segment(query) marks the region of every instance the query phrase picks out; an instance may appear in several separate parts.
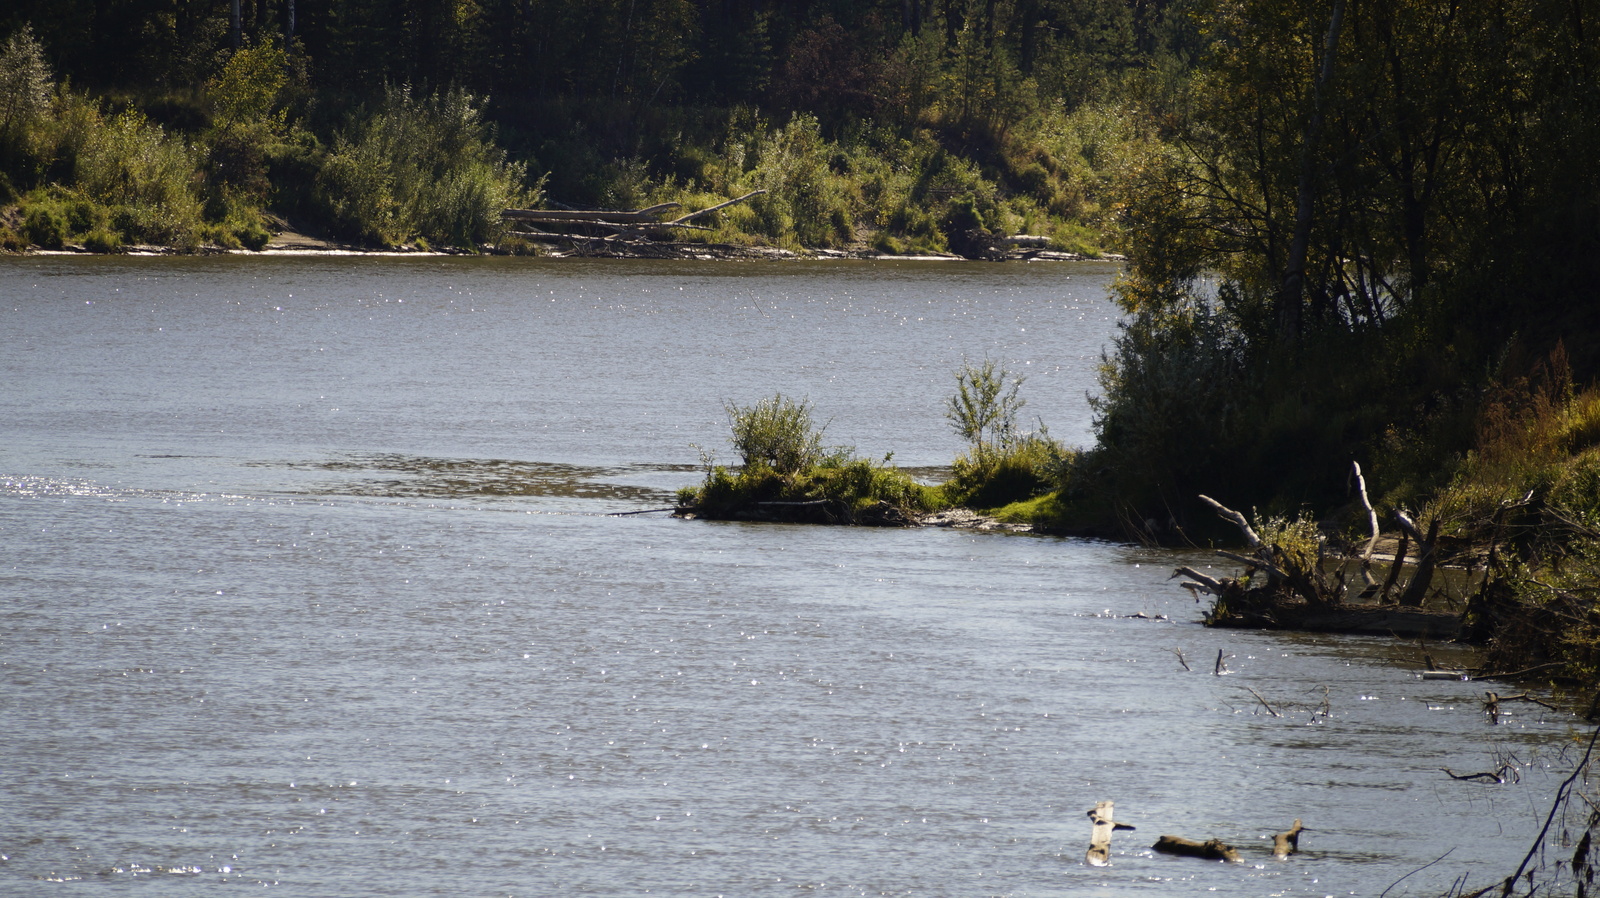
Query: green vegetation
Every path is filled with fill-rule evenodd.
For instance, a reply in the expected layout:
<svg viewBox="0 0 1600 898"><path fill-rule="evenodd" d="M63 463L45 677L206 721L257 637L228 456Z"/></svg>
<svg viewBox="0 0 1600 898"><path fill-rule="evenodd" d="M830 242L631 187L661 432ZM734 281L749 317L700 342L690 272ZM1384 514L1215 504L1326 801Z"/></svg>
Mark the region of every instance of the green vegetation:
<svg viewBox="0 0 1600 898"><path fill-rule="evenodd" d="M984 509L994 509L1030 500L1055 488L1070 457L1066 449L1049 437L1043 425L1037 433L1018 433L1016 417L1026 402L1017 394L1025 378L1015 376L989 358L980 364L965 364L956 374L956 392L946 400L946 416L955 432L969 442L972 451L954 460L952 478L941 489L948 504Z"/></svg>
<svg viewBox="0 0 1600 898"><path fill-rule="evenodd" d="M304 0L236 5L210 0L151 6L94 0L19 0L0 11L0 240L35 243L20 227L34 205L87 202L102 223L39 233L51 242L37 245L166 243L182 249L257 247L281 224L369 246L510 247L496 212L550 198L575 207L635 208L673 201L695 210L761 188L768 193L719 214L687 239L784 247L992 255L997 238L1023 233L1042 236L1057 250L1094 254L1121 246L1120 186L1159 143L1156 124L1134 108L1136 98L1180 76L1203 39L1190 25L1185 0L1165 0L1133 10L1098 0L804 2L774 6L752 0L652 0L575 4L541 0L400 0Z"/></svg>
<svg viewBox="0 0 1600 898"><path fill-rule="evenodd" d="M966 365L956 373L957 391L949 398L947 412L954 429L972 442L973 451L954 460L951 480L938 486L922 485L884 459L882 464L858 457L849 449L824 447L824 428L816 425L809 402L778 395L749 406L726 403L732 445L742 461L736 472L705 458L707 474L702 484L679 491L679 508L700 517L907 525L921 513L955 507L992 511L1011 523L1034 523L1042 504L1075 456L1043 432L1019 434L1014 419L1024 401L1016 394L1022 380L988 359L981 365Z"/></svg>
<svg viewBox="0 0 1600 898"><path fill-rule="evenodd" d="M714 519L770 520L897 525L910 523L916 514L934 508L937 492L919 484L901 470L858 457L848 448L823 449L823 429L813 423L809 401L795 401L780 394L751 406L726 405L734 447L743 461L737 473L707 461L707 477L700 486L683 489L678 496L680 508L697 516Z"/></svg>

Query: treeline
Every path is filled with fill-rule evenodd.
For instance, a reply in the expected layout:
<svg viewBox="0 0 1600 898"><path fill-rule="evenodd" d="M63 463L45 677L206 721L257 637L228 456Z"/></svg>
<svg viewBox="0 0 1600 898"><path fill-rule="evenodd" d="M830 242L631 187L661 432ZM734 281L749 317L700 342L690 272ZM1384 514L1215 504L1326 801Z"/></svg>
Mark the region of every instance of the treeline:
<svg viewBox="0 0 1600 898"><path fill-rule="evenodd" d="M417 159L388 174L397 191L347 183L352 156L382 152L379 117L430 118L427 102L469 113L469 129L496 178L429 170L421 180L473 181L476 194L614 208L673 200L702 206L736 191L766 187L762 200L723 216L716 238L828 247L872 240L884 251L979 250L995 234L1044 233L1064 249L1093 252L1116 244L1115 185L1153 139L1145 119L1129 114L1129 101L1184 76L1204 40L1186 0L905 0L858 3L737 0L183 0L19 0L0 12L0 36L11 35L6 68L4 103L34 111L12 115L0 143L0 163L15 195L50 185L94 196L94 185L75 181L74 141L64 123L86 107L106 119L137 113L147 131L183 143L194 156L200 223L179 231L254 235L252 209L367 243L484 241L497 223L439 228L437 219L470 219L473 211L419 202L405 180ZM440 140L412 131L402 153L434 151ZM253 107L242 111L228 93L249 93Z"/></svg>

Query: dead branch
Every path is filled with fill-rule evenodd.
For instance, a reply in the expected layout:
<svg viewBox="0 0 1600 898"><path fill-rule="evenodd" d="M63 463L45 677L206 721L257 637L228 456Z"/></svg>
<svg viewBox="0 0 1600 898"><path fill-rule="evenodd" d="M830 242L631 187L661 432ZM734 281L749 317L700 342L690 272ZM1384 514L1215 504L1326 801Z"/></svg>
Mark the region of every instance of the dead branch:
<svg viewBox="0 0 1600 898"><path fill-rule="evenodd" d="M1503 895L1509 895L1516 882L1536 854L1543 848L1547 834L1560 808L1565 802L1573 785L1580 777L1588 772L1588 765L1596 744L1596 740L1600 737L1600 728L1597 728L1589 740L1582 758L1572 773L1559 787L1546 820L1540 832L1535 839L1529 851L1515 872L1504 881Z"/></svg>
<svg viewBox="0 0 1600 898"><path fill-rule="evenodd" d="M1439 768L1454 780L1465 781L1491 782L1501 784L1506 783L1505 774L1509 772L1515 773L1515 769L1509 765L1501 765L1495 772L1481 772L1470 774L1457 774L1448 768Z"/></svg>
<svg viewBox="0 0 1600 898"><path fill-rule="evenodd" d="M1273 717L1278 718L1282 717L1257 691L1250 687L1244 687L1255 696L1262 705Z"/></svg>
<svg viewBox="0 0 1600 898"><path fill-rule="evenodd" d="M1183 566L1175 569L1169 580L1181 575L1189 578L1195 583L1183 585L1193 588L1198 588L1215 595L1222 596L1226 585L1220 580L1198 572L1187 566Z"/></svg>
<svg viewBox="0 0 1600 898"><path fill-rule="evenodd" d="M1270 561L1260 557L1251 557L1225 550L1217 550L1216 554L1221 557L1257 568L1263 569L1274 576L1285 580L1290 579L1290 575L1277 565ZM1265 555L1264 549L1260 554Z"/></svg>
<svg viewBox="0 0 1600 898"><path fill-rule="evenodd" d="M1353 470L1361 502L1368 515L1371 536L1363 553L1361 573L1365 585L1371 586L1374 582L1370 572L1371 559L1380 536L1379 518L1368 496L1366 485L1359 462L1353 462Z"/></svg>
<svg viewBox="0 0 1600 898"><path fill-rule="evenodd" d="M1527 694L1510 696L1498 696L1499 702L1519 701L1523 701L1539 705L1550 710L1558 710L1555 706L1547 702Z"/></svg>
<svg viewBox="0 0 1600 898"><path fill-rule="evenodd" d="M1242 514L1227 507L1213 499L1202 494L1198 497L1204 502L1213 507L1221 516L1235 524L1239 528L1251 547L1258 550L1263 548L1263 543Z"/></svg>

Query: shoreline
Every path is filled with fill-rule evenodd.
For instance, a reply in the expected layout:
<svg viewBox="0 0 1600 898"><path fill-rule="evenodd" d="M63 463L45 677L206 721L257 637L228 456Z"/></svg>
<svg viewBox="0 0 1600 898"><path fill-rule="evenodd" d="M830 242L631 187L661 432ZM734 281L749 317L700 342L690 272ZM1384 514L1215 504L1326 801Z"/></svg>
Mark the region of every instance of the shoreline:
<svg viewBox="0 0 1600 898"><path fill-rule="evenodd" d="M845 250L826 248L794 251L777 247L718 244L641 241L624 242L606 240L597 248L594 241L581 249L569 242L564 249L553 249L557 244L543 242L536 244L546 251L521 255L543 259L643 259L697 261L793 261L1002 262L1125 262L1125 257L1117 252L1094 256L1041 249L1012 248L987 258L974 258L951 254L891 255L868 248ZM165 245L132 244L115 253L95 252L80 244L70 244L60 249L30 248L14 255L25 256L211 256L408 257L504 256L519 255L492 244L474 249L420 249L413 247L374 249L323 239L288 230L275 234L262 250L236 249L210 245L187 251Z"/></svg>

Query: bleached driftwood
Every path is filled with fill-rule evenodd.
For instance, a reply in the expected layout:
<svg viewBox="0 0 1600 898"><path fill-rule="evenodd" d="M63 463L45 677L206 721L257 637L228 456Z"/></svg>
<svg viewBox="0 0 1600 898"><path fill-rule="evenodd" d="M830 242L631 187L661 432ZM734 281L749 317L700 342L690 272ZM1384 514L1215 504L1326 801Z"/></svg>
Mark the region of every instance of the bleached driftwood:
<svg viewBox="0 0 1600 898"><path fill-rule="evenodd" d="M1113 821L1113 801L1101 801L1093 808L1087 812L1092 824L1091 843L1086 855L1086 863L1092 866L1109 866L1109 851L1112 834L1114 830L1135 830L1134 826Z"/></svg>

